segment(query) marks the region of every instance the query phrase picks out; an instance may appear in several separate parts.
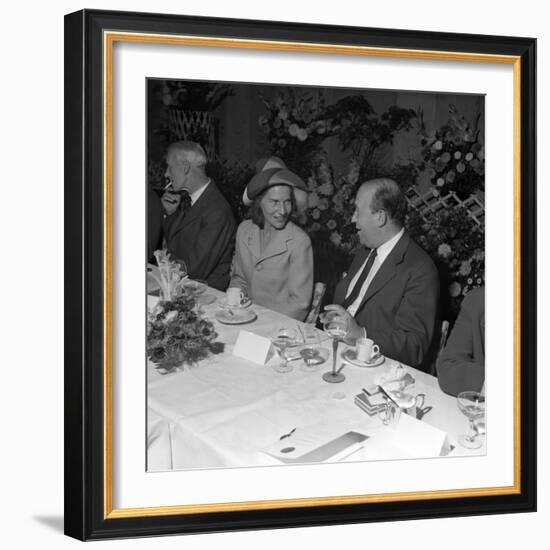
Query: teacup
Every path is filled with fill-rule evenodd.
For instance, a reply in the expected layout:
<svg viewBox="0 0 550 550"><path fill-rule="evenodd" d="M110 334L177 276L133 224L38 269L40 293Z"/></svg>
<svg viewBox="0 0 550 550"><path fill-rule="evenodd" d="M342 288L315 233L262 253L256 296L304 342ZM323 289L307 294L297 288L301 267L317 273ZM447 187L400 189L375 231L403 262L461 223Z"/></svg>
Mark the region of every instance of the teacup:
<svg viewBox="0 0 550 550"><path fill-rule="evenodd" d="M379 354L380 350L379 346L373 342L373 340L366 338L361 338L356 341L356 356L357 360L364 362L368 362L370 361Z"/></svg>
<svg viewBox="0 0 550 550"><path fill-rule="evenodd" d="M236 287L232 287L227 289L226 293L227 301L228 306L233 307L240 307L244 303L246 299L246 295L241 288Z"/></svg>

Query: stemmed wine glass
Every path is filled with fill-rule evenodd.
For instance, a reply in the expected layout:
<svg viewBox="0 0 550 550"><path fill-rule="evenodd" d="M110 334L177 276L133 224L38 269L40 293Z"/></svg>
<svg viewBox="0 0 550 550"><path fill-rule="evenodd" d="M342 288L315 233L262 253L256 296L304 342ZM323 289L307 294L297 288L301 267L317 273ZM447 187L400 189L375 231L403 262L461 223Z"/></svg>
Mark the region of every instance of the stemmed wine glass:
<svg viewBox="0 0 550 550"><path fill-rule="evenodd" d="M274 368L277 372L286 373L293 371L293 366L289 362L286 353L287 348L295 344L297 340L297 334L293 329L281 328L271 340L278 353L279 357L283 360L281 362L274 366Z"/></svg>
<svg viewBox="0 0 550 550"><path fill-rule="evenodd" d="M465 391L458 394L457 399L457 403L460 410L469 420L469 433L459 436L459 443L464 447L470 449L476 449L481 447L482 443L478 437L478 431L475 429L474 422L485 415L485 396L479 392L473 391Z"/></svg>
<svg viewBox="0 0 550 550"><path fill-rule="evenodd" d="M197 279L187 279L184 284L184 286L187 292L192 295L195 300L196 307L199 312L201 311L201 301L200 297L206 290L208 286L207 282L203 280Z"/></svg>
<svg viewBox="0 0 550 550"><path fill-rule="evenodd" d="M347 334L347 322L336 312L329 312L324 314L321 320L325 332L333 339L333 366L331 371L324 373L322 377L326 382L333 383L338 383L345 380L345 376L340 372L336 371L337 354L339 342L344 340Z"/></svg>

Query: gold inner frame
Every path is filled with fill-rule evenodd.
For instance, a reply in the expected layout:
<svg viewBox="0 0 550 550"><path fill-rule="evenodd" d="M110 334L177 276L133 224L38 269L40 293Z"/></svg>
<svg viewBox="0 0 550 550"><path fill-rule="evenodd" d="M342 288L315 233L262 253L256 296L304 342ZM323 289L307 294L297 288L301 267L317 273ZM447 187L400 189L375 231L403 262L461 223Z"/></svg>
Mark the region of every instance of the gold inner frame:
<svg viewBox="0 0 550 550"><path fill-rule="evenodd" d="M263 40L231 39L212 37L160 35L143 33L115 32L105 31L103 36L104 106L104 273L104 471L104 519L146 517L204 513L356 504L520 494L521 457L520 452L521 428L519 415L520 407L520 352L521 288L520 284L521 204L521 59L517 56L470 53L319 44ZM112 147L113 125L113 49L116 42L124 42L226 48L255 49L277 51L437 60L485 63L508 64L513 65L514 127L514 364L514 423L514 483L510 486L484 488L441 490L433 491L288 499L117 509L113 509L112 419L113 401L112 379L113 369L112 353L113 327L112 295L113 271L112 255L113 247L112 219L113 213L113 154Z"/></svg>

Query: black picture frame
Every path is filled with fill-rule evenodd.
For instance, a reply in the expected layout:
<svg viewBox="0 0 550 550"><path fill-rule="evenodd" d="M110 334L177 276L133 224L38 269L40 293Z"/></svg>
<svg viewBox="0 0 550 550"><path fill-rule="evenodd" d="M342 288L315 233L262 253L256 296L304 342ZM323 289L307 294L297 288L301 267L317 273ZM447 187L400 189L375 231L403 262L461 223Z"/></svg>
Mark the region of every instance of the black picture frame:
<svg viewBox="0 0 550 550"><path fill-rule="evenodd" d="M537 315L536 264L536 39L380 29L123 12L84 10L65 16L65 534L83 540L274 528L536 511L536 319ZM106 216L104 189L104 31L276 41L436 52L510 56L516 59L520 69L519 194L520 207L518 275L519 279L519 306L516 316L519 333L519 361L518 412L520 435L519 457L521 466L517 490L510 494L362 503L161 515L118 516L111 513L105 460L109 444L105 437L105 403L112 398L105 386L105 279L104 275Z"/></svg>

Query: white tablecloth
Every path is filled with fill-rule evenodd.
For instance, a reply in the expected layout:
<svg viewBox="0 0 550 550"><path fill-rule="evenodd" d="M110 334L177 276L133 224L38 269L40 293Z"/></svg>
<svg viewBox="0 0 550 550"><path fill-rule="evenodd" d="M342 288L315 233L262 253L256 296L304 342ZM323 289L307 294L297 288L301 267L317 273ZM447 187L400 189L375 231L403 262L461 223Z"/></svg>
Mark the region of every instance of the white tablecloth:
<svg viewBox="0 0 550 550"><path fill-rule="evenodd" d="M257 320L250 324L233 326L221 324L213 317L219 306L217 301L202 308L213 322L225 349L222 354L210 356L194 367L187 366L168 374L161 375L152 363L148 364L148 471L178 469L255 466L281 464L270 452L279 445L281 436L295 430L284 442L310 442L314 447L352 430L369 436L368 440L345 460L362 460L438 456L438 452L421 445L399 445L408 438L394 429L383 426L378 417L371 417L354 404L354 396L374 381L375 377L387 371L391 362L388 358L382 366L367 369L346 364L342 371L347 380L338 384L329 384L322 380L321 375L332 367L332 359L308 372L301 360L293 362L294 370L289 373L278 373L271 367L277 358L273 357L265 367L231 355L234 345L241 328L269 338L280 327L296 328L296 321L255 304L251 306L258 315ZM467 421L457 408L456 399L441 392L435 378L425 373L408 368L416 381L413 393L425 394L425 405L433 408L421 422L407 418L399 427L405 435L418 426L409 426L411 422L435 427L447 433L453 454L483 454L485 450L467 451L456 445L457 436L467 430ZM223 294L208 288L207 295L220 298ZM321 345L331 349L331 341L327 339ZM347 349L341 343L339 353Z"/></svg>

